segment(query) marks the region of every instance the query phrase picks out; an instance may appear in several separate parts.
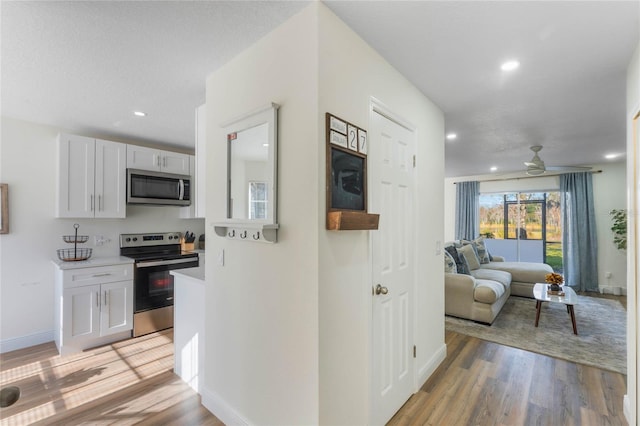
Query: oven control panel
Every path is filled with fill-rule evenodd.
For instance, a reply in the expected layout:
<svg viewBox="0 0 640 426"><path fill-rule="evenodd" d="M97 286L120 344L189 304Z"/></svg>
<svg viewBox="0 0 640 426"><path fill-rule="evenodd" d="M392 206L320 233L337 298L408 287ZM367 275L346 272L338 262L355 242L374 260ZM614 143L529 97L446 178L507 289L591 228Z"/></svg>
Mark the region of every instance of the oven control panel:
<svg viewBox="0 0 640 426"><path fill-rule="evenodd" d="M171 232L167 233L156 233L134 234L120 234L120 248L133 247L155 246L160 245L171 245L180 244L180 240L181 236L179 232Z"/></svg>

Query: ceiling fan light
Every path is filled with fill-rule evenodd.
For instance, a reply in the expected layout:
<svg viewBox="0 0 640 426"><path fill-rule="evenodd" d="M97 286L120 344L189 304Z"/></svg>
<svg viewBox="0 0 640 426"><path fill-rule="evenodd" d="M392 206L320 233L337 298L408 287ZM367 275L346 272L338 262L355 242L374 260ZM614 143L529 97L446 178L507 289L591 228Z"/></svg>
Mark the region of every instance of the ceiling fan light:
<svg viewBox="0 0 640 426"><path fill-rule="evenodd" d="M527 175L532 176L538 176L544 174L545 170L540 168L529 168L526 173Z"/></svg>

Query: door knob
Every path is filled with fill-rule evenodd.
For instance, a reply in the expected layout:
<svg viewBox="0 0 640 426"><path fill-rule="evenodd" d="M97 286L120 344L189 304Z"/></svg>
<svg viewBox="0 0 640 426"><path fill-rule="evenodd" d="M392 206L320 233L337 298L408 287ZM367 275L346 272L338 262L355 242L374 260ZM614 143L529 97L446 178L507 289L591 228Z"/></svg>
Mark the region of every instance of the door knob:
<svg viewBox="0 0 640 426"><path fill-rule="evenodd" d="M388 289L380 284L378 284L375 289L375 294L378 295L382 294L385 295L388 293Z"/></svg>

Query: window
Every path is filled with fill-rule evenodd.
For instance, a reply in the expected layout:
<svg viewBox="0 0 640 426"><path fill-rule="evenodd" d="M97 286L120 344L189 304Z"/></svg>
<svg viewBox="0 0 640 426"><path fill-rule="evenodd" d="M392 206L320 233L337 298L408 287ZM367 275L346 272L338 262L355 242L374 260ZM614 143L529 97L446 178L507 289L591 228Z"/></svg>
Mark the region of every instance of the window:
<svg viewBox="0 0 640 426"><path fill-rule="evenodd" d="M491 253L503 256L509 261L520 261L543 262L547 263L553 267L555 271L562 272L562 230L560 200L560 192L538 192L522 193L517 192L498 194L480 194L480 234L488 239L487 245Z"/></svg>
<svg viewBox="0 0 640 426"><path fill-rule="evenodd" d="M267 209L268 197L267 182L249 182L249 195L248 193L249 200L248 207L249 205L248 219L267 219Z"/></svg>

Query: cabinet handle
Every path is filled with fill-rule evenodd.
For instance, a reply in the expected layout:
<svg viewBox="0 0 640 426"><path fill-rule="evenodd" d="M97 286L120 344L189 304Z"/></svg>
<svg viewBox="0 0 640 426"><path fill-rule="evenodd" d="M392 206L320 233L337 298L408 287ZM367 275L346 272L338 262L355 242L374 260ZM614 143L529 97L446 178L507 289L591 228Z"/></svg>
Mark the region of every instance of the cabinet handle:
<svg viewBox="0 0 640 426"><path fill-rule="evenodd" d="M163 167L165 167L166 169L167 163L167 157L163 157Z"/></svg>
<svg viewBox="0 0 640 426"><path fill-rule="evenodd" d="M106 307L108 304L108 294L106 290L105 289L104 296L104 303Z"/></svg>
<svg viewBox="0 0 640 426"><path fill-rule="evenodd" d="M91 194L91 211L94 211L94 196L95 195Z"/></svg>
<svg viewBox="0 0 640 426"><path fill-rule="evenodd" d="M96 301L97 301L97 305L98 309L100 307L101 293L99 292L98 291Z"/></svg>
<svg viewBox="0 0 640 426"><path fill-rule="evenodd" d="M95 278L100 277L109 276L112 274L110 273L102 273L98 274L93 274L92 277Z"/></svg>
<svg viewBox="0 0 640 426"><path fill-rule="evenodd" d="M98 210L101 211L102 211L102 199L101 195L98 195Z"/></svg>
<svg viewBox="0 0 640 426"><path fill-rule="evenodd" d="M157 163L158 167L161 167L161 158L158 154L157 156Z"/></svg>

